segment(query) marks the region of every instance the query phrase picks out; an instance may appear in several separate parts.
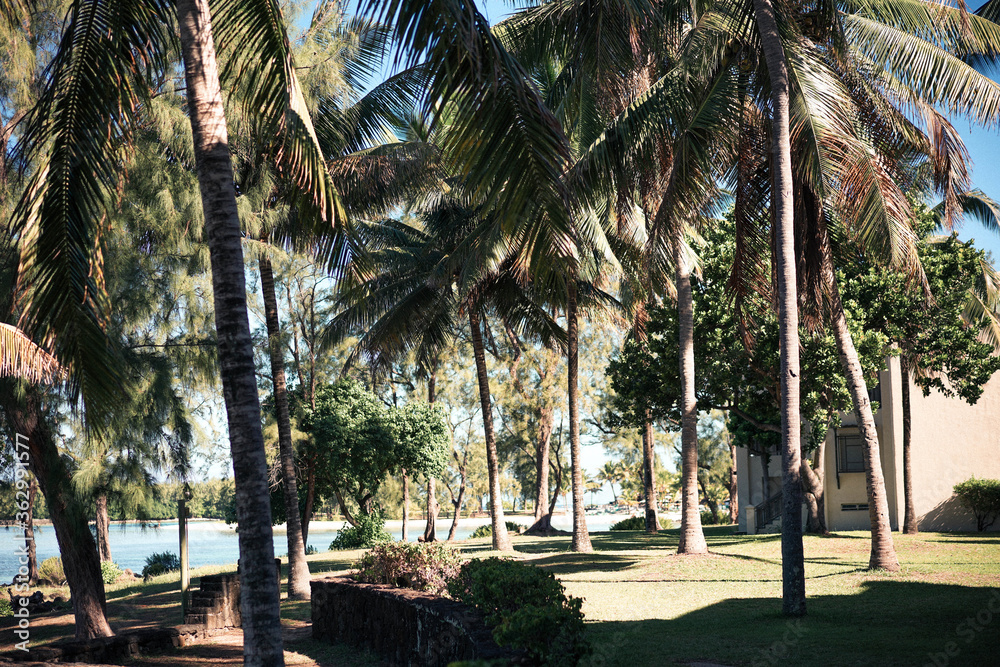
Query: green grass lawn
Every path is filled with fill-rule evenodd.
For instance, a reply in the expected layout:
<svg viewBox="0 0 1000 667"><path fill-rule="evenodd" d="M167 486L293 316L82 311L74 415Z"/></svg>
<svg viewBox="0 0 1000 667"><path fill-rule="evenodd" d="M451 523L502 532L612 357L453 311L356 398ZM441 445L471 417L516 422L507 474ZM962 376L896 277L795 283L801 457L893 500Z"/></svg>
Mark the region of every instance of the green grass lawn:
<svg viewBox="0 0 1000 667"><path fill-rule="evenodd" d="M676 556L677 531L666 531L657 536L634 533L593 533L594 554L570 554L568 537L513 537L517 555L557 574L571 595L581 597L595 651L591 665L628 666L713 662L728 665L1000 665L1000 534L949 534L893 535L903 570L894 574L866 572L869 546L868 533L843 533L829 538L805 537L808 616L793 622L781 616L780 536L734 536L727 527L705 528L711 555L699 557ZM110 588L108 608L112 623L122 627L142 623L170 625L180 623L176 575L166 575L148 584ZM377 665L371 657L309 642L292 648L325 665ZM362 552L326 552L309 558L314 576L346 571ZM72 634L72 616L63 616L64 621L39 627L32 634L33 645ZM283 601L283 622L293 628L309 621L309 603ZM459 544L469 556L491 555L488 538ZM9 631L4 631L3 650L9 649Z"/></svg>

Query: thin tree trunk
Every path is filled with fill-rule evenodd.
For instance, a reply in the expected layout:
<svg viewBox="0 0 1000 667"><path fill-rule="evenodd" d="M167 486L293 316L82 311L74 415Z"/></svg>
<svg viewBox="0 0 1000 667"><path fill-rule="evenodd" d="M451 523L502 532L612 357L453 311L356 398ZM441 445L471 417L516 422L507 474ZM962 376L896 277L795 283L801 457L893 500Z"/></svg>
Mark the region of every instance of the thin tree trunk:
<svg viewBox="0 0 1000 667"><path fill-rule="evenodd" d="M536 488L534 522L527 532L547 533L551 531L551 513L549 509L549 486L548 481L551 438L554 425L554 410L550 407L543 407L540 412L539 429L539 437L536 456Z"/></svg>
<svg viewBox="0 0 1000 667"><path fill-rule="evenodd" d="M841 363L853 401L859 430L864 444L866 481L871 529L871 546L869 569L884 569L890 571L898 571L900 566L895 552L889 518L888 503L881 463L879 441L866 384L857 352L847 325L846 317L835 276L828 236L824 233L823 244L824 277L828 288L833 328Z"/></svg>
<svg viewBox="0 0 1000 667"><path fill-rule="evenodd" d="M34 585L38 580L38 567L33 519L34 505L38 488L38 482L33 474L30 481L28 491L29 501L29 505L27 513L27 519L25 523L24 537L26 549L28 553L28 566L29 570L28 583Z"/></svg>
<svg viewBox="0 0 1000 667"><path fill-rule="evenodd" d="M436 499L436 481L434 477L428 477L427 484L427 510L426 525L423 537L423 542L433 542L437 540L436 535L436 520L440 510L440 506Z"/></svg>
<svg viewBox="0 0 1000 667"><path fill-rule="evenodd" d="M777 269L781 383L782 469L782 527L783 613L790 616L803 616L806 612L804 562L801 517L802 492L800 466L800 434L799 393L800 377L797 296L794 237L794 218L789 117L789 76L784 52L771 0L754 0L755 15L770 79L772 102L772 163L773 169L772 206L774 211L775 231L774 238Z"/></svg>
<svg viewBox="0 0 1000 667"><path fill-rule="evenodd" d="M911 450L912 437L911 424L910 377L910 365L908 359L904 353L900 358L902 393L903 427L903 475L904 497L904 517L903 534L917 534L919 530L914 505L912 483Z"/></svg>
<svg viewBox="0 0 1000 667"><path fill-rule="evenodd" d="M89 529L87 515L74 493L71 475L60 455L51 430L44 420L40 394L28 386L23 402L18 402L8 393L3 409L16 433L28 437L29 468L36 478L46 501L59 549L73 604L75 632L76 638L81 640L114 636L106 618L106 599L96 543Z"/></svg>
<svg viewBox="0 0 1000 667"><path fill-rule="evenodd" d="M408 538L409 507L410 503L409 478L406 469L402 469L402 518L401 541L406 542Z"/></svg>
<svg viewBox="0 0 1000 667"><path fill-rule="evenodd" d="M312 516L315 500L315 489L316 485L315 470L315 459L311 458L308 464L307 477L307 490L305 504L302 519L302 537L304 545L308 543L308 531Z"/></svg>
<svg viewBox="0 0 1000 667"><path fill-rule="evenodd" d="M694 307L689 268L683 255L683 245L679 236L675 242L674 255L676 279L679 332L679 369L681 385L680 406L681 410L682 464L682 513L678 554L705 554L708 550L700 519L698 484L697 421L697 402L695 392L694 327Z"/></svg>
<svg viewBox="0 0 1000 667"><path fill-rule="evenodd" d="M311 598L310 576L305 550L298 500L298 484L291 428L289 406L283 355L280 339L280 324L272 265L269 258L262 256L258 261L261 280L261 288L264 304L275 405L275 411L279 440L279 451L283 493L286 512L286 531L289 569L288 594L289 599L307 600Z"/></svg>
<svg viewBox="0 0 1000 667"><path fill-rule="evenodd" d="M567 341L568 393L570 432L570 449L573 508L573 535L570 550L577 552L589 552L593 551L586 522L584 495L585 490L581 457L580 431L578 365L579 360L578 339L578 325L576 267L574 267L567 280Z"/></svg>
<svg viewBox="0 0 1000 667"><path fill-rule="evenodd" d="M655 484L655 465L654 436L653 425L649 410L647 410L642 431L643 449L643 477L645 500L645 529L648 534L658 534L659 526L657 516L657 500Z"/></svg>
<svg viewBox="0 0 1000 667"><path fill-rule="evenodd" d="M112 556L110 546L108 504L108 499L106 493L97 493L95 500L96 510L95 517L96 539L99 557L101 562L112 562Z"/></svg>
<svg viewBox="0 0 1000 667"><path fill-rule="evenodd" d="M459 468L460 482L459 491L457 499L453 499L454 513L453 520L448 535L447 540L452 541L455 536L463 505L466 489L466 479L467 451L463 456L462 461L459 461L457 454L453 449L453 456Z"/></svg>
<svg viewBox="0 0 1000 667"><path fill-rule="evenodd" d="M464 501L465 489L464 482L463 485L460 489L457 499L454 503L454 517L447 537L447 541L452 541L455 536L460 518Z"/></svg>
<svg viewBox="0 0 1000 667"><path fill-rule="evenodd" d="M436 533L436 521L440 510L440 506L437 501L436 496L436 481L434 477L428 475L427 484L427 513L426 524L423 539L424 542L433 542L437 540ZM431 371L428 378L428 404L434 404L436 399L436 367L432 367Z"/></svg>
<svg viewBox="0 0 1000 667"><path fill-rule="evenodd" d="M492 407L482 334L479 317L474 307L469 306L469 317L484 426L484 434L486 442L489 483L490 507L492 525L493 549L500 551L514 551L506 528L501 495L498 457L492 415Z"/></svg>
<svg viewBox="0 0 1000 667"><path fill-rule="evenodd" d="M808 519L806 528L808 532L823 535L829 534L825 521L825 496L824 487L825 479L823 459L825 452L825 440L820 443L817 453L817 465L815 469L810 465L808 457L802 455L801 470L804 487L806 491L805 498L808 508Z"/></svg>
<svg viewBox="0 0 1000 667"><path fill-rule="evenodd" d="M230 151L207 0L177 0L177 11L196 163L212 271L216 325L222 381L233 462L241 565L241 609L245 666L279 667L285 664L280 621L280 592L275 568L267 464L262 433L252 342L247 310L240 221L238 215Z"/></svg>

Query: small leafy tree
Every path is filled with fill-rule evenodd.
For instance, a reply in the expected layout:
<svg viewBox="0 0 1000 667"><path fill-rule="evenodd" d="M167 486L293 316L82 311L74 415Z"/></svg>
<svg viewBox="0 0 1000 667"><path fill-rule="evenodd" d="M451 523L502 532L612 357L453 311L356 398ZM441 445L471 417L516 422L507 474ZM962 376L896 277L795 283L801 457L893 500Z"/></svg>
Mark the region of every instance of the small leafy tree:
<svg viewBox="0 0 1000 667"><path fill-rule="evenodd" d="M962 505L974 513L977 523L977 529L980 533L992 526L1000 514L1000 480L980 479L974 477L954 486L954 492Z"/></svg>
<svg viewBox="0 0 1000 667"><path fill-rule="evenodd" d="M450 452L450 432L443 412L439 407L421 402L413 402L401 408L388 408L373 394L354 379L344 378L317 391L315 410L307 410L305 426L312 436L319 461L317 465L319 483L331 490L347 520L359 535L372 537L350 546L367 546L385 539L382 512L376 501L376 493L388 475L398 475L403 470L437 476L445 470ZM350 498L360 514L356 517L346 501Z"/></svg>

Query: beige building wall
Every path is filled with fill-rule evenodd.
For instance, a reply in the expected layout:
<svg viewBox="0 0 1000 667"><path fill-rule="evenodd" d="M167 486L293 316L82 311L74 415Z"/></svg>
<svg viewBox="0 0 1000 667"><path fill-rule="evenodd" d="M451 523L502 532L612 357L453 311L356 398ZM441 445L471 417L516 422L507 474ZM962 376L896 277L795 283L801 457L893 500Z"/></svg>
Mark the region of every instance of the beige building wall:
<svg viewBox="0 0 1000 667"><path fill-rule="evenodd" d="M911 423L912 431L911 460L915 509L921 531L975 531L975 520L969 512L958 505L953 496L954 485L973 476L1000 479L1000 372L987 385L980 400L973 407L958 398L949 398L934 390L927 397L911 382ZM902 400L901 377L898 358L891 358L880 375L881 399L880 409L875 415L880 441L880 452L888 499L890 520L893 530L901 529L904 516L902 443ZM869 530L868 511L847 509L843 506L865 505L867 501L865 473L840 473L838 487L836 435L856 433L855 416L844 415L844 425L828 435L826 457L826 506L828 527L832 530ZM993 529L1000 529L1000 521Z"/></svg>
<svg viewBox="0 0 1000 667"><path fill-rule="evenodd" d="M1000 372L987 385L979 401L971 406L960 399L947 397L934 390L926 397L911 383L912 460L914 503L920 529L928 531L976 531L975 519L969 511L959 506L953 495L953 485L973 477L1000 479ZM901 530L904 516L902 443L902 385L898 358L892 357L880 375L881 401L875 416L892 529ZM866 476L864 472L838 472L836 436L857 434L856 417L851 413L842 415L842 426L828 433L825 450L826 519L829 530L870 530L867 506ZM746 530L744 507L764 500L761 459L738 450L740 529ZM773 456L771 463L772 484L780 484L780 456ZM1000 519L990 530L1000 531Z"/></svg>
<svg viewBox="0 0 1000 667"><path fill-rule="evenodd" d="M911 413L912 435L911 454L914 506L921 530L936 531L976 531L975 520L971 512L959 506L953 495L953 486L972 477L1000 479L1000 373L996 373L986 387L977 404L971 406L960 399L947 397L934 390L925 398L919 389L913 388L911 394ZM1000 530L1000 520L990 530Z"/></svg>

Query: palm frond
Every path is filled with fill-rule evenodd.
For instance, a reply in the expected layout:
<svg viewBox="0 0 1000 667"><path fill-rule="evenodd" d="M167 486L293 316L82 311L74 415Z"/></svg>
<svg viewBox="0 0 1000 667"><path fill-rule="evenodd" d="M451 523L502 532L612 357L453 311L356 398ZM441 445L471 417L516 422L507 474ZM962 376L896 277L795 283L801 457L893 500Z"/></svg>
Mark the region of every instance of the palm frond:
<svg viewBox="0 0 1000 667"><path fill-rule="evenodd" d="M382 3L366 2L369 11L378 11L383 20L395 26L397 41L404 50L402 56L411 66L420 60L427 63L430 84L424 102L424 111L442 110L434 116L436 123L446 113L452 128L441 145L445 153L454 157L458 173L467 174L469 190L487 209L497 211L502 226L525 242L524 253L533 263L545 265L554 255L565 259L573 254L575 231L570 217L571 197L561 178L571 157L568 142L554 116L546 109L527 72L492 33L486 20L471 3L455 0L427 3L420 0L392 0Z"/></svg>
<svg viewBox="0 0 1000 667"><path fill-rule="evenodd" d="M99 241L108 211L109 194L119 181L121 160L136 124L138 109L149 97L145 80L166 69L165 54L170 53L172 9L168 3L100 0L78 0L71 5L61 43L43 78L43 93L29 117L19 150L36 167L12 218L12 231L20 247L19 293L24 296L20 328L32 338L50 346L55 357L68 369L88 411L87 425L98 427L104 420L90 418L111 407L122 387L115 351L105 332L109 308L103 282L103 263Z"/></svg>
<svg viewBox="0 0 1000 667"><path fill-rule="evenodd" d="M995 127L1000 121L1000 85L974 69L959 58L933 43L894 27L859 15L843 16L844 29L854 48L873 64L876 73L886 69L903 86L896 94L919 99L928 104L939 106L951 113L961 114L986 127Z"/></svg>
<svg viewBox="0 0 1000 667"><path fill-rule="evenodd" d="M33 383L51 384L64 377L64 370L53 356L37 345L19 329L6 323L0 323L0 377L14 377Z"/></svg>
<svg viewBox="0 0 1000 667"><path fill-rule="evenodd" d="M219 0L213 8L215 34L226 63L220 75L224 81L237 82L244 87L241 98L248 116L260 123L261 136L275 138L278 147L275 157L279 172L295 186L294 202L299 212L299 219L318 231L348 232L347 219L337 192L327 171L324 158L298 78L280 7L276 0Z"/></svg>

